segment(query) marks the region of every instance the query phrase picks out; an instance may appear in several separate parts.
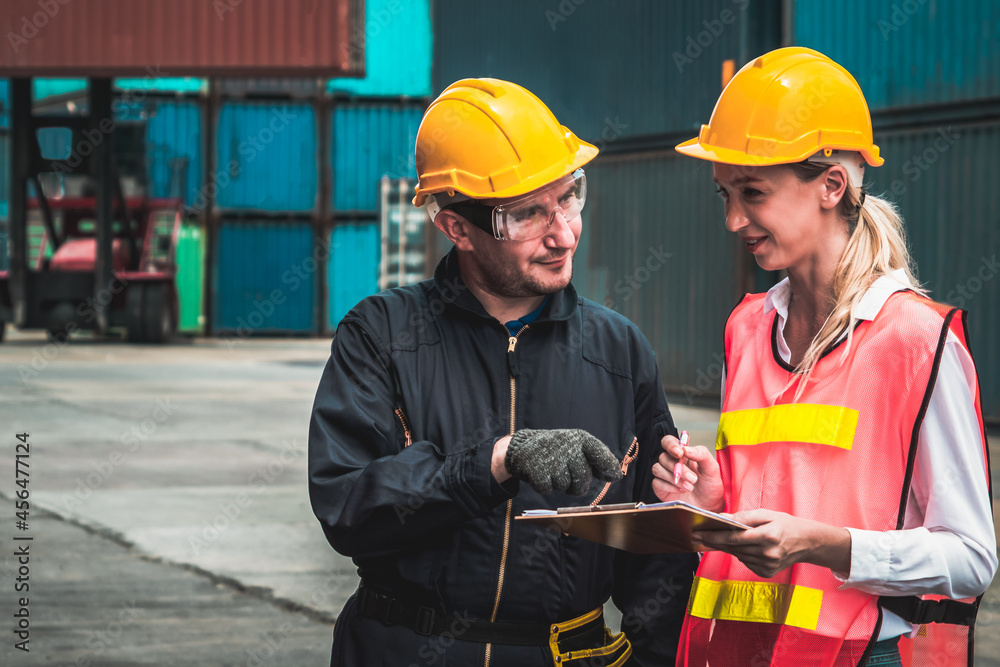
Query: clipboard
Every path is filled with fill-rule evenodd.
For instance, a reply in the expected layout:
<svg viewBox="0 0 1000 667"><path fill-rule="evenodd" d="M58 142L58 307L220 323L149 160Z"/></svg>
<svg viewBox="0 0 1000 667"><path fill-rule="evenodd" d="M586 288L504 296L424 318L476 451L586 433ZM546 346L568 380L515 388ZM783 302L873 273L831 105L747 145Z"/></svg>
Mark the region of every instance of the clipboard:
<svg viewBox="0 0 1000 667"><path fill-rule="evenodd" d="M634 503L561 508L554 510L529 510L514 519L542 527L556 529L564 533L638 554L677 553L707 551L703 545L694 545L691 541L691 530L744 530L751 527L729 518L682 501L671 501L651 504Z"/></svg>

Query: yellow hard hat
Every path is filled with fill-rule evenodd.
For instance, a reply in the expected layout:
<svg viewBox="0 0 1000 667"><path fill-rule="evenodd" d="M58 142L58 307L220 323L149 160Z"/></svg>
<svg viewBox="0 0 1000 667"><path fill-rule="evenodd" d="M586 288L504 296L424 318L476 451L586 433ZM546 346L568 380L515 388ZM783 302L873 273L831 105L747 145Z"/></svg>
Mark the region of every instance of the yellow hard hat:
<svg viewBox="0 0 1000 667"><path fill-rule="evenodd" d="M471 198L503 198L525 194L573 172L596 156L599 149L579 139L558 121L544 103L523 87L506 81L485 78L461 80L451 85L428 107L417 133L415 152L418 176L414 205L422 207L428 195L445 192L449 197L461 193Z"/></svg>
<svg viewBox="0 0 1000 667"><path fill-rule="evenodd" d="M828 156L834 151L857 151L871 167L883 165L878 146L874 144L869 110L859 85L847 70L817 51L800 47L788 47L771 51L744 66L725 87L715 107L708 125L703 125L698 137L677 145L676 150L686 155L716 162L740 165L773 165L803 161L821 151Z"/></svg>

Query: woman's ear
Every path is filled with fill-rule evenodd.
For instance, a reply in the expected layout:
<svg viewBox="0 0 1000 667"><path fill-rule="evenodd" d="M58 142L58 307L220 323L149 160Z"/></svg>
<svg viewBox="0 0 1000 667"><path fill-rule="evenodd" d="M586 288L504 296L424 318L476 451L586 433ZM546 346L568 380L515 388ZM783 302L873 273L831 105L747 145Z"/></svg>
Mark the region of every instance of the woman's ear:
<svg viewBox="0 0 1000 667"><path fill-rule="evenodd" d="M844 167L838 164L834 164L825 173L821 180L822 189L821 198L821 207L828 210L832 210L836 209L845 194L849 177Z"/></svg>
<svg viewBox="0 0 1000 667"><path fill-rule="evenodd" d="M460 251L470 251L474 250L474 245L469 233L469 223L463 217L448 209L443 209L437 215L434 220L434 224L456 247Z"/></svg>

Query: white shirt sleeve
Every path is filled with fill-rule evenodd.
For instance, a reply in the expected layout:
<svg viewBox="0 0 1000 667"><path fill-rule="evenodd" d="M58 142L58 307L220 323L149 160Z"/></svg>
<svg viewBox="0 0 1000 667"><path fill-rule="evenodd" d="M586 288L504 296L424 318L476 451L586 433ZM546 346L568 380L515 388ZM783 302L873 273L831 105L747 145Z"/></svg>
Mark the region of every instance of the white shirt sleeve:
<svg viewBox="0 0 1000 667"><path fill-rule="evenodd" d="M955 336L949 332L940 364L938 377L918 437L918 446L903 530L883 532L849 529L852 538L850 574L843 587L859 589L872 594L902 595L915 594L939 594L954 598L973 597L985 592L997 569L996 542L985 470L982 435L973 400L975 372L971 357Z"/></svg>

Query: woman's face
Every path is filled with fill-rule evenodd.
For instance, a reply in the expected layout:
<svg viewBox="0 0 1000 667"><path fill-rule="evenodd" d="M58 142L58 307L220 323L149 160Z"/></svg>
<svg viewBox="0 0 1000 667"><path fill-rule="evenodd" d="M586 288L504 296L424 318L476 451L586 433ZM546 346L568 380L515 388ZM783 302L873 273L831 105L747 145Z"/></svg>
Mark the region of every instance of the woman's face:
<svg viewBox="0 0 1000 667"><path fill-rule="evenodd" d="M714 163L714 180L725 203L726 228L739 235L747 250L753 254L759 266L767 271L790 269L828 259L827 254L843 250L834 241L834 234L846 234L846 225L830 224L836 216L831 216L829 179L822 176L809 182L801 182L789 168L781 166L751 167Z"/></svg>

